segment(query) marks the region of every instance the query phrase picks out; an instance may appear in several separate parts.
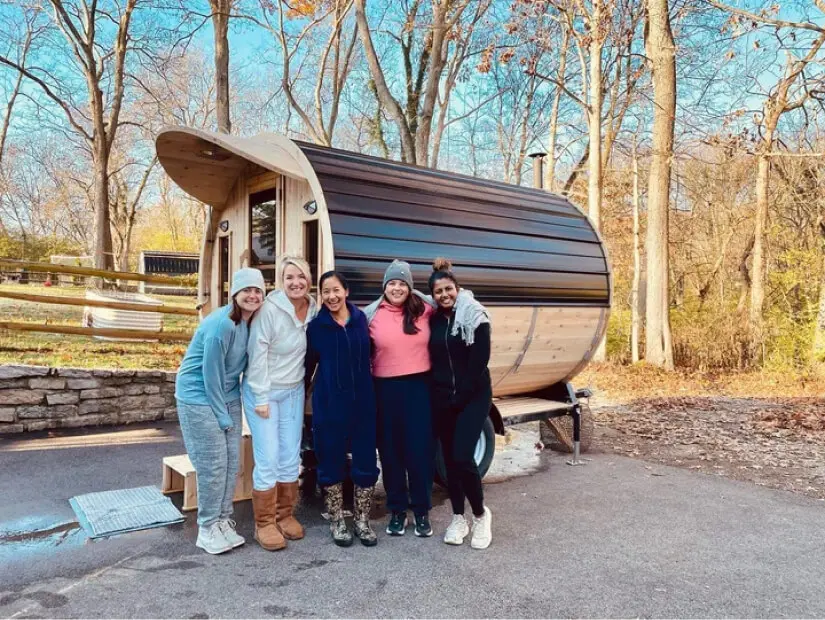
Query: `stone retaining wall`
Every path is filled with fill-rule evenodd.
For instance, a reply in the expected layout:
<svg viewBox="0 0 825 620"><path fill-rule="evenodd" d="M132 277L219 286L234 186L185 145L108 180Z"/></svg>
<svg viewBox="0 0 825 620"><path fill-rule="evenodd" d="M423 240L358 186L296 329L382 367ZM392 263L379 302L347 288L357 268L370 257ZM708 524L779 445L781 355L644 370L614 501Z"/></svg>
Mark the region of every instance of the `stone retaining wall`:
<svg viewBox="0 0 825 620"><path fill-rule="evenodd" d="M15 365L0 366L0 435L54 428L64 428L177 419L174 395L175 372L159 371L94 370Z"/></svg>

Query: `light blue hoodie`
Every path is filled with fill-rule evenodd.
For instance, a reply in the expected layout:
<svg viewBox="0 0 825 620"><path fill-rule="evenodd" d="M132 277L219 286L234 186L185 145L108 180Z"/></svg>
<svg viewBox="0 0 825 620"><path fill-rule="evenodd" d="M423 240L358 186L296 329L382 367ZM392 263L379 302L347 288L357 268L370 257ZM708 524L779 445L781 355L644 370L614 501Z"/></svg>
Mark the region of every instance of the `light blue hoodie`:
<svg viewBox="0 0 825 620"><path fill-rule="evenodd" d="M232 308L230 304L213 311L201 322L192 339L177 374L175 395L177 400L187 404L210 406L222 430L232 427L232 421L228 411L227 404L240 399L240 376L247 366L247 348L249 331L247 322L242 320L236 325L229 317Z"/></svg>

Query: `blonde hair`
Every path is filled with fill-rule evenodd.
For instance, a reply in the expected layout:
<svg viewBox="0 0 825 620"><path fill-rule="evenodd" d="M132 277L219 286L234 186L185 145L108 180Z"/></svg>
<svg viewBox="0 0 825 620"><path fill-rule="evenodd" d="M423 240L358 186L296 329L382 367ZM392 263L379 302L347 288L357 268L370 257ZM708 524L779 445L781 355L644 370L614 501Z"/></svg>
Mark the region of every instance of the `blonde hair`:
<svg viewBox="0 0 825 620"><path fill-rule="evenodd" d="M297 268L306 278L308 286L308 291L307 295L309 298L309 289L311 289L313 284L312 280L311 269L307 261L300 257L290 256L283 256L278 263L277 276L277 285L280 290L285 290L284 281L284 273L287 267L291 265Z"/></svg>

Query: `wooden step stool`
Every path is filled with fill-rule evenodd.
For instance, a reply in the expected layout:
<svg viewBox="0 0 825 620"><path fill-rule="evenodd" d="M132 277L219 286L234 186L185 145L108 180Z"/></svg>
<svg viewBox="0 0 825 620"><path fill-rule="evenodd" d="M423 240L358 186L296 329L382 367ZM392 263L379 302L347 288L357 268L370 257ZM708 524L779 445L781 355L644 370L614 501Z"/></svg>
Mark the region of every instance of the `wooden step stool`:
<svg viewBox="0 0 825 620"><path fill-rule="evenodd" d="M189 511L197 509L197 486L196 473L188 454L164 457L162 463L162 493L167 494L183 491L183 501L182 510ZM233 501L243 501L251 498L253 489L252 476L254 461L251 440L251 434L244 419L239 458L240 462Z"/></svg>

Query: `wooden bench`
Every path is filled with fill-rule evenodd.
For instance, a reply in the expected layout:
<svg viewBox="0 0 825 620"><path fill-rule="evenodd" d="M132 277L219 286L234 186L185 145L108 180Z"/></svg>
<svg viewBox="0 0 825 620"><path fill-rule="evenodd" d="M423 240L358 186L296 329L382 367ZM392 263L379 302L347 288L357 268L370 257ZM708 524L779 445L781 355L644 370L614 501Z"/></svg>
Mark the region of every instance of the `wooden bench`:
<svg viewBox="0 0 825 620"><path fill-rule="evenodd" d="M195 470L188 455L184 454L162 458L162 493L169 494L183 491L183 499L182 510L189 511L197 509L197 482ZM243 501L251 498L253 489L252 476L254 461L251 440L251 435L248 428L244 422L240 451L240 463L233 501Z"/></svg>

